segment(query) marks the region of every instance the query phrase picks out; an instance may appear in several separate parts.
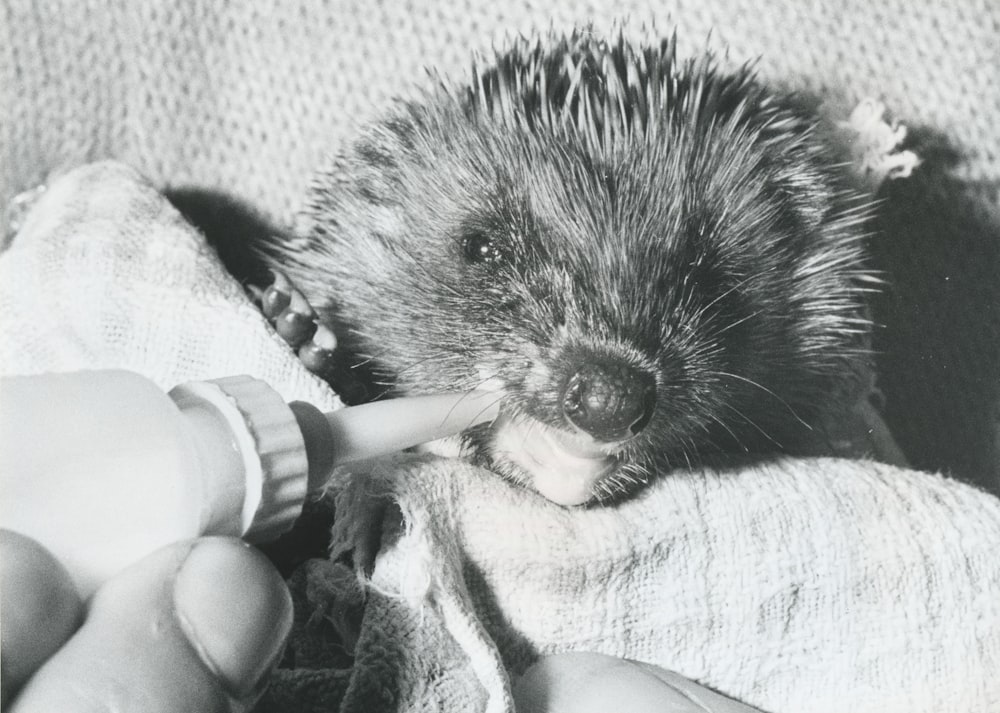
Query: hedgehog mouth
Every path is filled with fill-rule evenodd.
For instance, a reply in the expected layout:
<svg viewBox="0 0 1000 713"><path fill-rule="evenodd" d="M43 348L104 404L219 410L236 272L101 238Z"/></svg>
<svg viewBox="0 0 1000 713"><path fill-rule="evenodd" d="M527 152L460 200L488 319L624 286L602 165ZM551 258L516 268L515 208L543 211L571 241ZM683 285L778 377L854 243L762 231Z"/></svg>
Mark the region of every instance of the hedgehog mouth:
<svg viewBox="0 0 1000 713"><path fill-rule="evenodd" d="M551 427L534 418L522 415L503 414L493 423L492 454L493 458L516 471L515 479L523 482L551 501L564 506L583 505L596 497L598 484L616 470L620 460L614 453L617 444L599 442L587 436Z"/></svg>

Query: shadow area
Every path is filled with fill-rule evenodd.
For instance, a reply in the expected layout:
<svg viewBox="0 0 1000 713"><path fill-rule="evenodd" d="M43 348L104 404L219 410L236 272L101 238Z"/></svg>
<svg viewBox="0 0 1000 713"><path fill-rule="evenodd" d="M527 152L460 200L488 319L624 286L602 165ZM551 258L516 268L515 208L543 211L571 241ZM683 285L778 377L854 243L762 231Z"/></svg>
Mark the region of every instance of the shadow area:
<svg viewBox="0 0 1000 713"><path fill-rule="evenodd" d="M215 249L227 271L242 283L263 286L270 284L271 278L268 268L257 256L253 248L266 242L275 234L287 234L289 229L270 222L249 204L233 196L218 190L196 187L165 188L164 194L185 219L205 235L207 242Z"/></svg>
<svg viewBox="0 0 1000 713"><path fill-rule="evenodd" d="M886 398L884 418L914 468L940 471L1000 495L1000 221L987 186L977 186L956 180L949 171L961 158L941 135L928 130L913 130L908 145L923 158L923 164L907 179L886 182L881 190L872 251L875 266L883 271L889 283L871 305L878 328L874 336L880 386Z"/></svg>

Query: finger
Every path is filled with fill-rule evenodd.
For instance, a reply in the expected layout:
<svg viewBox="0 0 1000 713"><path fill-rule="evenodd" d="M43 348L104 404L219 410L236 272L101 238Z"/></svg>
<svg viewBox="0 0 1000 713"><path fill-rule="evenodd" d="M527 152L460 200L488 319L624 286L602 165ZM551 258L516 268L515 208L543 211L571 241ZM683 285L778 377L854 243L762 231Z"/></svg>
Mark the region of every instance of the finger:
<svg viewBox="0 0 1000 713"><path fill-rule="evenodd" d="M3 615L0 619L0 645L3 655L0 665L0 696L4 703L41 664L53 654L70 636L79 624L84 607L65 568L46 550L36 542L16 532L0 530L0 600L3 604Z"/></svg>
<svg viewBox="0 0 1000 713"><path fill-rule="evenodd" d="M101 588L91 601L86 621L74 637L33 676L14 703L16 713L52 711L79 713L114 710L118 713L158 713L246 711L263 691L262 682L279 657L291 624L291 599L281 578L265 558L239 541L220 538L205 538L169 547L138 563Z"/></svg>
<svg viewBox="0 0 1000 713"><path fill-rule="evenodd" d="M543 658L526 672L514 687L514 699L519 713L599 713L614 710L623 713L759 713L757 709L723 696L665 669L607 655L580 652L555 655Z"/></svg>

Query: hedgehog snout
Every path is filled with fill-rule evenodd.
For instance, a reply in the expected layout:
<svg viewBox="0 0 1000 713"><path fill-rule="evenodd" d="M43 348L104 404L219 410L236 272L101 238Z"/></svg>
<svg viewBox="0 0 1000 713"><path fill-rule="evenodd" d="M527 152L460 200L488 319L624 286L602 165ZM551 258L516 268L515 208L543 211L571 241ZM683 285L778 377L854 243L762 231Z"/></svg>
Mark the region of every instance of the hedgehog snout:
<svg viewBox="0 0 1000 713"><path fill-rule="evenodd" d="M602 359L583 362L566 381L561 394L562 413L570 424L602 442L619 442L638 434L649 422L656 404L656 378L647 370L615 359Z"/></svg>

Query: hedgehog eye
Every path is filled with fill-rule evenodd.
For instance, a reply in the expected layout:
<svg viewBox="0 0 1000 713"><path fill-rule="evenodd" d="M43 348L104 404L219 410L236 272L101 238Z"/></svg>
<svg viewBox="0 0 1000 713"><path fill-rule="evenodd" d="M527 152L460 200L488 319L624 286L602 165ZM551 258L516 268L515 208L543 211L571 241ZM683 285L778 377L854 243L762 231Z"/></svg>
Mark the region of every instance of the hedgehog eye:
<svg viewBox="0 0 1000 713"><path fill-rule="evenodd" d="M500 251L495 241L489 236L480 232L474 232L465 236L463 246L464 254L467 260L474 263L494 263L498 261L500 257Z"/></svg>

